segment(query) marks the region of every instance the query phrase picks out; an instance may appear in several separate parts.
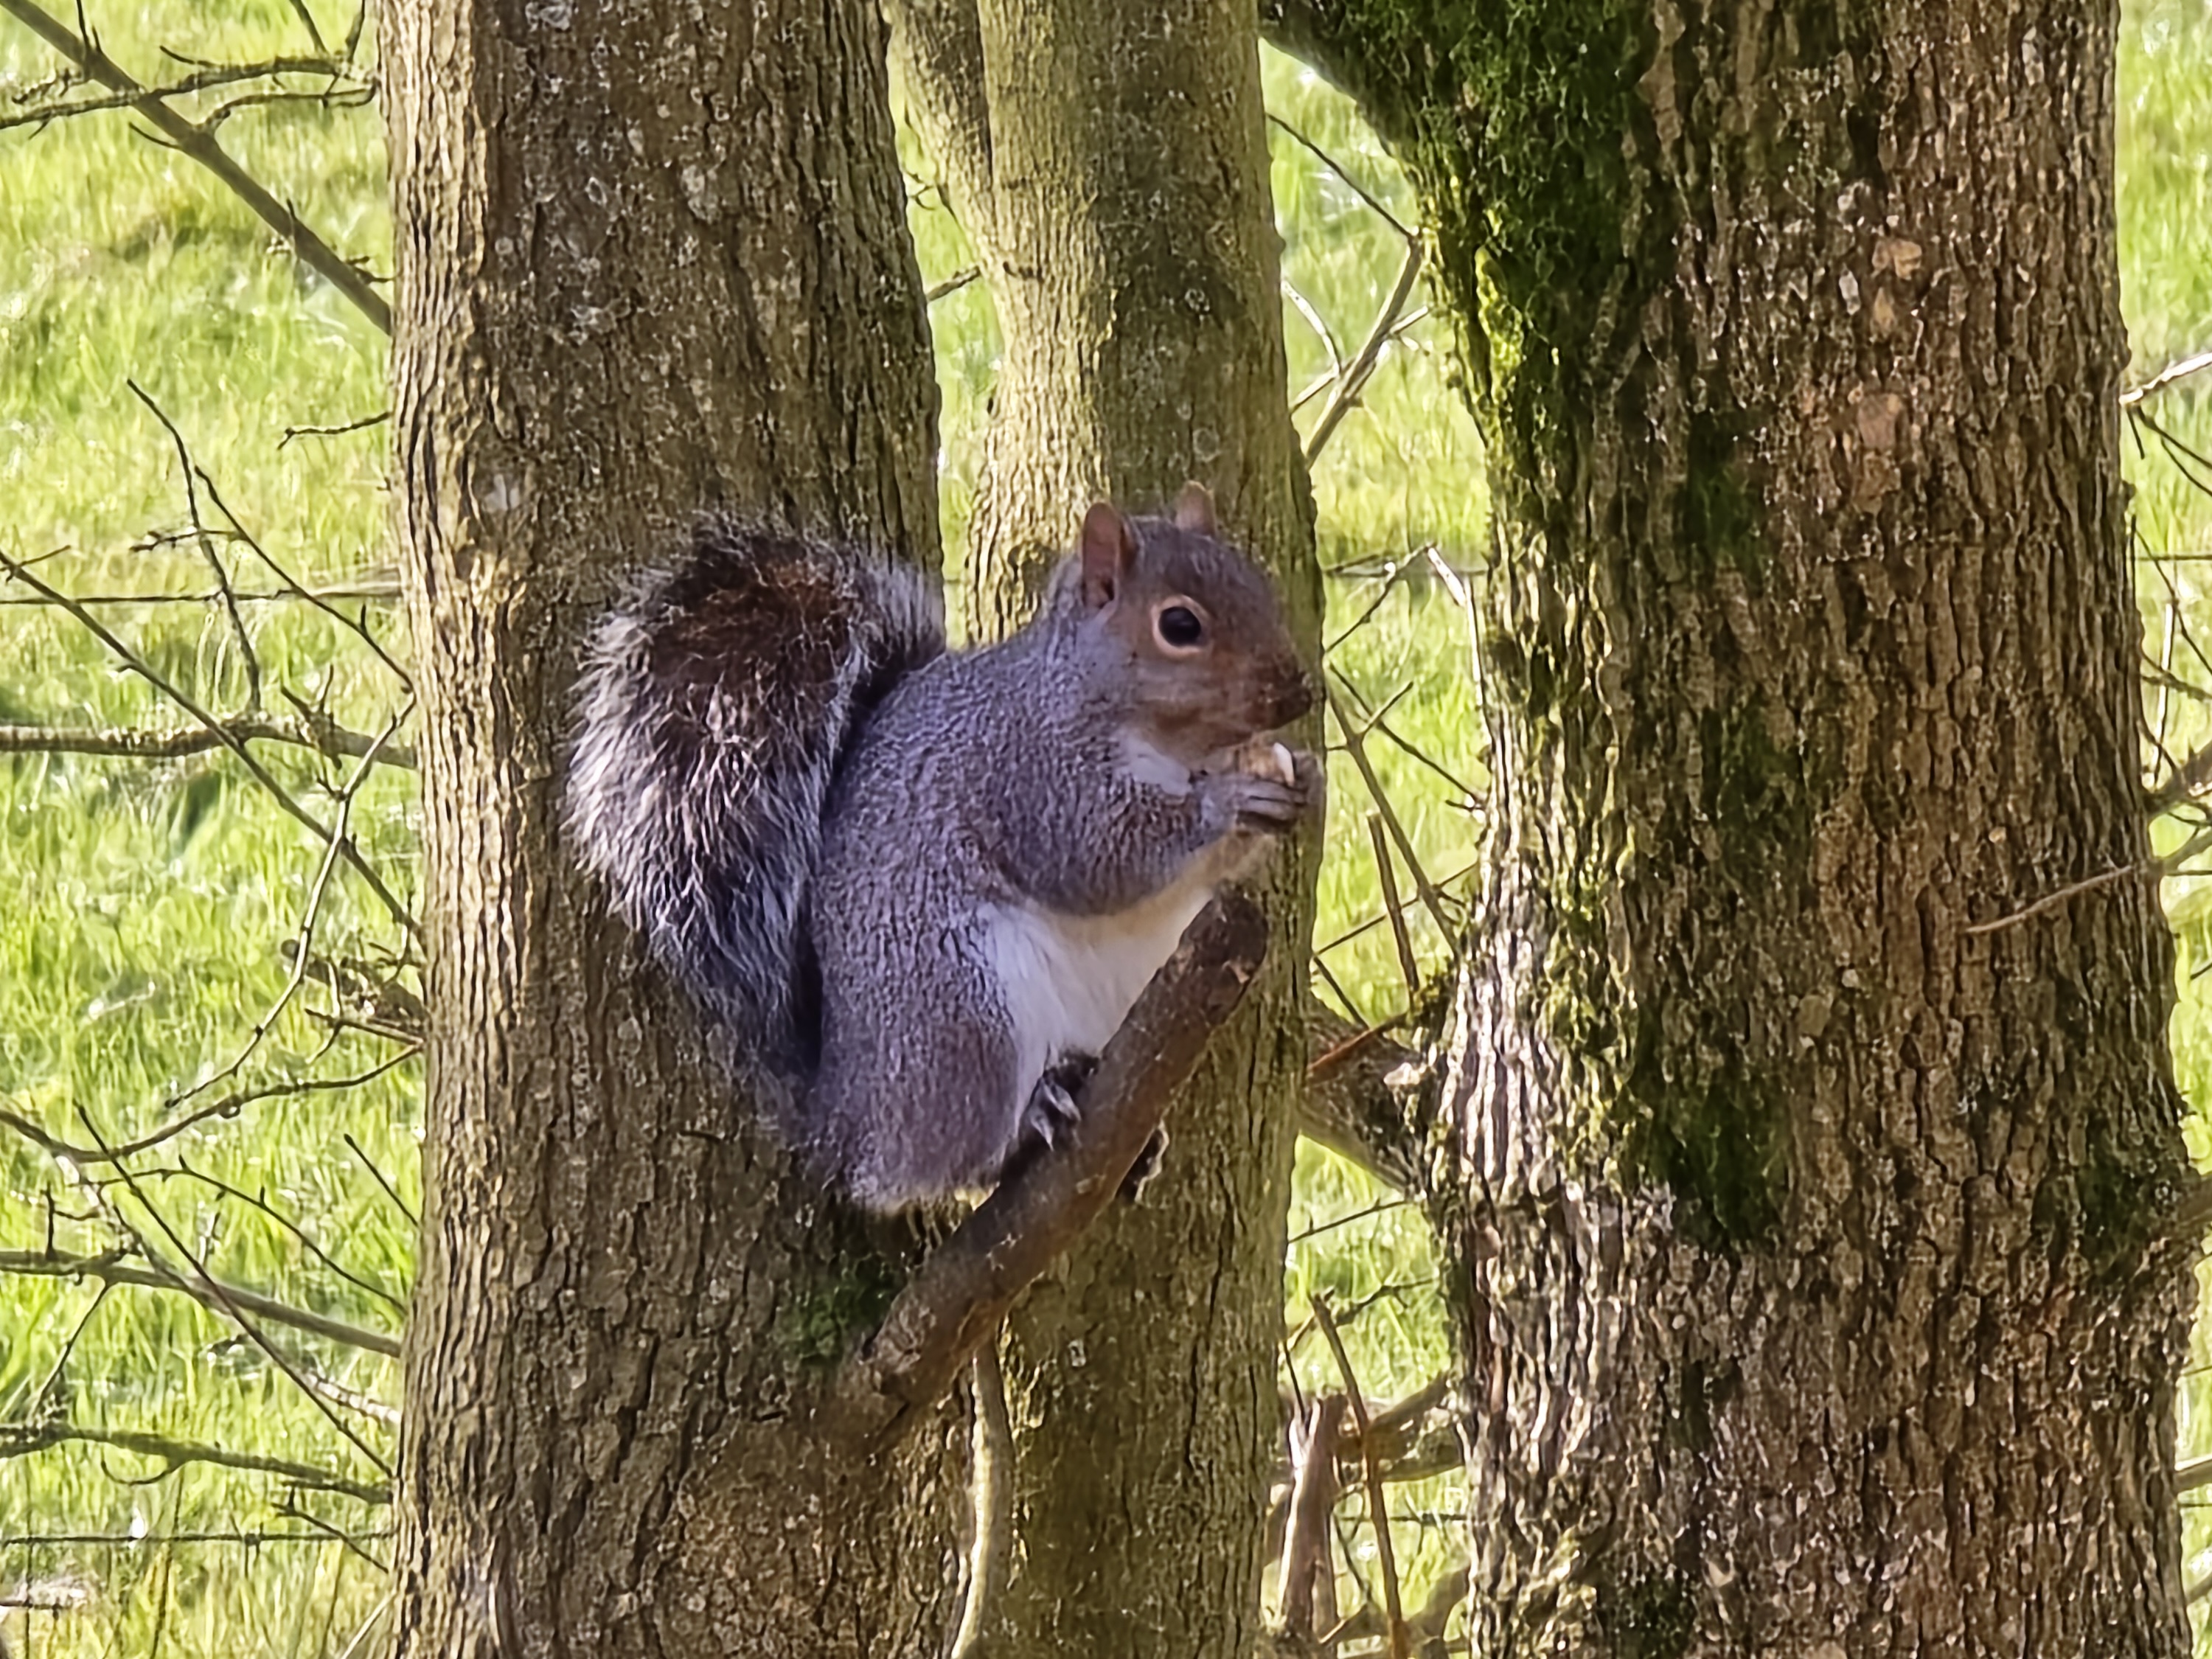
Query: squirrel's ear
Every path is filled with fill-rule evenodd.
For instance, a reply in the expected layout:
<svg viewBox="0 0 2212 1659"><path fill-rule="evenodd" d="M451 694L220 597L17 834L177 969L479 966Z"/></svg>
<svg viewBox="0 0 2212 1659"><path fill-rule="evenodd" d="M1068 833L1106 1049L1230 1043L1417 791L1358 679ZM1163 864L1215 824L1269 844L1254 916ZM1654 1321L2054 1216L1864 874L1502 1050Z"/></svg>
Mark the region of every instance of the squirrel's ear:
<svg viewBox="0 0 2212 1659"><path fill-rule="evenodd" d="M1179 529L1211 537L1218 532L1213 500L1208 491L1200 483L1187 483L1179 494L1175 503L1174 521Z"/></svg>
<svg viewBox="0 0 2212 1659"><path fill-rule="evenodd" d="M1101 501L1089 507L1083 523L1080 544L1083 599L1085 610L1098 611L1115 600L1135 552L1130 526L1119 511L1110 504Z"/></svg>

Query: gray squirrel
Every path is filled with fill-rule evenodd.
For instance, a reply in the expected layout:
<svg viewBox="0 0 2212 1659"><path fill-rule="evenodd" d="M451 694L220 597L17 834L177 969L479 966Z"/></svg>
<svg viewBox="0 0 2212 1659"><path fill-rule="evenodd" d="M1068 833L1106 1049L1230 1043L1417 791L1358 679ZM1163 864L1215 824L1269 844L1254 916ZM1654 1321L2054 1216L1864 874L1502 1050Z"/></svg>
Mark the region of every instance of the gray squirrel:
<svg viewBox="0 0 2212 1659"><path fill-rule="evenodd" d="M1097 1054L1218 885L1243 874L1320 799L1319 763L1265 737L1310 709L1315 695L1267 576L1218 535L1211 498L1193 484L1168 518L1133 517L1097 503L1032 622L1000 645L949 653L936 600L915 573L871 552L718 520L702 527L681 566L643 577L588 639L568 789L568 818L584 861L606 880L617 908L702 1005L738 1062L764 1084L804 1157L865 1209L886 1213L991 1185L1018 1152L1073 1122L1061 1063Z"/></svg>

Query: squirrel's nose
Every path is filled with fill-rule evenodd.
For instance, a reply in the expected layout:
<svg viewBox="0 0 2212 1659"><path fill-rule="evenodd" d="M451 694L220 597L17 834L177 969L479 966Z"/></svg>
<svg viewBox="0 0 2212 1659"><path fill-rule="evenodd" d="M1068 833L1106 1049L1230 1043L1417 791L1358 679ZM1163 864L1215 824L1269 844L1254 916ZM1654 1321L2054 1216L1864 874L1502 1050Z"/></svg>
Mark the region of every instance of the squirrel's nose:
<svg viewBox="0 0 2212 1659"><path fill-rule="evenodd" d="M1273 725L1278 726L1286 725L1300 718L1314 707L1318 696L1317 681L1311 672L1296 667L1283 684L1277 697Z"/></svg>

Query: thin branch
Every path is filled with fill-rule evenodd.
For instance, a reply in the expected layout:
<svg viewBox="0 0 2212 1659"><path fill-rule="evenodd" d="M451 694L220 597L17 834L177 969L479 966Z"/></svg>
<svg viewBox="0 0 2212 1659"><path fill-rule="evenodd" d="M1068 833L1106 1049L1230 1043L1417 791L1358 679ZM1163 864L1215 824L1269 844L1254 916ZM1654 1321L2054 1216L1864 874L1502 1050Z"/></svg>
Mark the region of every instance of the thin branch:
<svg viewBox="0 0 2212 1659"><path fill-rule="evenodd" d="M971 285L981 278L981 266L971 265L963 268L929 287L925 293L925 304L932 305Z"/></svg>
<svg viewBox="0 0 2212 1659"><path fill-rule="evenodd" d="M1314 1318L1331 1351L1341 1376L1362 1449L1370 1522L1376 1538L1385 1602L1390 1659L1409 1659L1408 1634L1403 1615L1387 1503L1370 1423L1354 1372L1325 1297L1316 1296L1310 1304Z"/></svg>
<svg viewBox="0 0 2212 1659"><path fill-rule="evenodd" d="M205 1266L170 1224L167 1217L138 1185L131 1170L119 1162L113 1166L141 1211L151 1218L196 1278L215 1292L224 1314L238 1325L247 1339L317 1407L327 1422L389 1482L395 1475L389 1463L339 1415L337 1410L310 1386L301 1369L234 1299L225 1297L221 1285L207 1273ZM88 1114L80 1106L78 1118L97 1143L100 1138Z"/></svg>
<svg viewBox="0 0 2212 1659"><path fill-rule="evenodd" d="M392 416L389 409L350 422L330 426L287 427L277 446L280 450L297 438L310 436L326 437L349 434L388 422Z"/></svg>
<svg viewBox="0 0 2212 1659"><path fill-rule="evenodd" d="M267 1531L248 1529L223 1531L14 1534L0 1534L0 1551L23 1549L109 1547L135 1551L159 1545L228 1545L252 1549L268 1544L308 1543L321 1545L332 1541L326 1531ZM377 1529L348 1534L354 1538L370 1540L386 1540L396 1535L391 1529ZM18 1605L2 1599L0 1606Z"/></svg>
<svg viewBox="0 0 2212 1659"><path fill-rule="evenodd" d="M262 672L259 659L240 611L228 569L214 545L201 514L192 456L182 433L155 401L134 380L126 378L125 385L169 434L179 459L194 539L211 571L234 641L239 649L247 681L246 713L258 717L262 704Z"/></svg>
<svg viewBox="0 0 2212 1659"><path fill-rule="evenodd" d="M852 1428L860 1437L879 1443L892 1437L944 1394L975 1352L994 1334L1013 1300L1066 1251L1110 1202L1165 1113L1170 1097L1196 1065L1212 1032L1240 1002L1267 952L1267 917L1250 896L1232 890L1212 901L1193 923L1106 1048L1081 1094L1079 1127L1059 1144L1020 1164L926 1261L895 1301L875 1335L849 1363L837 1394L852 1409Z"/></svg>
<svg viewBox="0 0 2212 1659"><path fill-rule="evenodd" d="M1452 938L1452 928L1444 909L1441 892L1425 874L1412 842L1397 815L1365 750L1364 729L1353 720L1334 688L1324 687L1328 708L1337 722L1345 745L1407 868L1421 901L1445 939Z"/></svg>
<svg viewBox="0 0 2212 1659"><path fill-rule="evenodd" d="M1338 1621L1329 1554L1329 1520L1337 1496L1337 1445L1347 1404L1346 1395L1332 1391L1316 1400L1297 1425L1298 1443L1279 1579L1278 1602L1285 1628L1294 1637L1310 1639L1317 1630L1330 1628Z"/></svg>
<svg viewBox="0 0 2212 1659"><path fill-rule="evenodd" d="M2121 393L2119 403L2123 409L2132 409L2177 381L2212 368L2212 351L2200 353L2171 364L2154 375L2150 380Z"/></svg>
<svg viewBox="0 0 2212 1659"><path fill-rule="evenodd" d="M1424 247L1419 237L1408 236L1407 252L1393 289L1361 349L1351 363L1305 444L1304 458L1308 467L1313 465L1334 431L1357 403L1397 325L1399 316L1410 298L1423 263Z"/></svg>
<svg viewBox="0 0 2212 1659"><path fill-rule="evenodd" d="M348 1131L342 1135L343 1141L369 1172L395 1207L412 1228L420 1225L416 1213L401 1197L392 1182L368 1155L351 1132Z"/></svg>
<svg viewBox="0 0 2212 1659"><path fill-rule="evenodd" d="M95 1255L74 1255L47 1251L0 1251L0 1275L92 1279L99 1283L183 1293L220 1314L234 1304L265 1322L309 1333L343 1346L397 1359L400 1355L400 1341L394 1336L287 1304L264 1294L163 1266L131 1266L118 1251Z"/></svg>
<svg viewBox="0 0 2212 1659"><path fill-rule="evenodd" d="M22 562L0 552L0 568L60 605L112 651L125 665L188 713L204 726L217 733L226 746L287 812L327 845L332 841L332 831L298 802L252 755L244 742L232 738L221 720L162 675L83 606L43 581ZM339 838L339 852L410 937L420 938L420 927L412 915L390 890L349 837ZM14 6L20 0L0 0L0 6Z"/></svg>
<svg viewBox="0 0 2212 1659"><path fill-rule="evenodd" d="M2065 885L2018 909L1985 921L1972 924L1960 930L1965 937L1982 937L2008 929L2049 912L2074 899L2136 878L2154 882L2179 871L2189 860L2212 846L2212 827L2200 830L2168 854L2132 865L2120 866Z"/></svg>
<svg viewBox="0 0 2212 1659"><path fill-rule="evenodd" d="M310 750L332 758L366 758L374 750L376 763L406 770L417 769L417 757L410 744L380 743L376 738L345 728L334 722L240 716L216 719L213 724L177 730L130 727L105 728L0 725L0 753L46 752L153 760L176 759L258 741L273 742Z"/></svg>
<svg viewBox="0 0 2212 1659"><path fill-rule="evenodd" d="M82 1146L53 1135L35 1121L8 1109L0 1108L0 1123L40 1146L49 1154L83 1170L133 1157L156 1149L204 1121L234 1117L245 1106L264 1100L339 1091L362 1087L413 1058L416 1051L410 1048L363 1072L340 1079L301 1079L234 1092L172 1117L153 1131L116 1147Z"/></svg>
<svg viewBox="0 0 2212 1659"><path fill-rule="evenodd" d="M289 75L309 75L336 80L346 78L347 70L337 58L325 57L277 58L249 64L210 64L178 81L158 86L77 100L70 102L25 107L22 113L0 117L0 132L25 126L41 127L77 116L133 107L144 99L175 100L226 86ZM27 94L17 101L28 106Z"/></svg>
<svg viewBox="0 0 2212 1659"><path fill-rule="evenodd" d="M298 256L388 337L392 328L390 307L360 267L343 258L249 174L224 149L210 131L173 110L157 89L147 88L109 58L88 33L78 33L31 0L0 0L0 9L18 19L84 73L112 90L130 97L132 108L152 125L170 145L210 172L294 248Z"/></svg>
<svg viewBox="0 0 2212 1659"><path fill-rule="evenodd" d="M290 969L280 994L257 1023L240 1049L226 1067L206 1077L189 1090L171 1097L166 1104L172 1111L240 1072L297 994L313 965L314 936L335 869L337 848L349 836L353 808L383 742L393 734L404 714L391 720L339 793L337 820L315 875L290 950ZM323 1053L337 1039L333 1029L324 1046ZM334 997L338 994L334 979L331 987Z"/></svg>
<svg viewBox="0 0 2212 1659"><path fill-rule="evenodd" d="M276 1475L301 1487L338 1493L373 1505L390 1503L390 1488L352 1480L333 1472L293 1461L232 1450L222 1447L135 1431L106 1430L55 1423L39 1425L0 1425L0 1460L21 1456L69 1443L100 1445L163 1462L165 1468L158 1480L186 1464L201 1463Z"/></svg>
<svg viewBox="0 0 2212 1659"><path fill-rule="evenodd" d="M323 607L343 601L397 602L401 596L396 580L346 584L308 592L289 587L276 589L235 589L232 596L240 604L303 602ZM159 607L174 605L209 605L222 602L220 592L211 592L173 593L147 592L74 593L66 595L66 603L91 608ZM36 594L0 594L0 608L64 608L64 601Z"/></svg>
<svg viewBox="0 0 2212 1659"><path fill-rule="evenodd" d="M1359 198L1362 202L1390 226L1402 241L1416 240L1418 234L1407 226L1328 151L1288 121L1271 112L1267 120L1309 152Z"/></svg>
<svg viewBox="0 0 2212 1659"><path fill-rule="evenodd" d="M1386 915L1389 921L1409 1007L1419 1000L1420 987L1419 966L1404 915L1381 812L1370 811L1366 818Z"/></svg>

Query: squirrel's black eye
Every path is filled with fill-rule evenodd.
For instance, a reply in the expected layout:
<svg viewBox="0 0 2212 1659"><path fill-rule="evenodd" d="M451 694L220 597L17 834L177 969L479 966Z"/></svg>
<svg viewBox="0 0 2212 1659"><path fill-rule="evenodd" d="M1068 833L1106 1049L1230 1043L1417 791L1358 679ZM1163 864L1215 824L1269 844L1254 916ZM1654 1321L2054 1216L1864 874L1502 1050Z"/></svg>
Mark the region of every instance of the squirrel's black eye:
<svg viewBox="0 0 2212 1659"><path fill-rule="evenodd" d="M1202 622L1192 610L1183 605L1170 605L1162 610L1158 616L1157 625L1158 635L1164 643L1174 648L1185 649L1194 647L1202 642L1205 632Z"/></svg>

